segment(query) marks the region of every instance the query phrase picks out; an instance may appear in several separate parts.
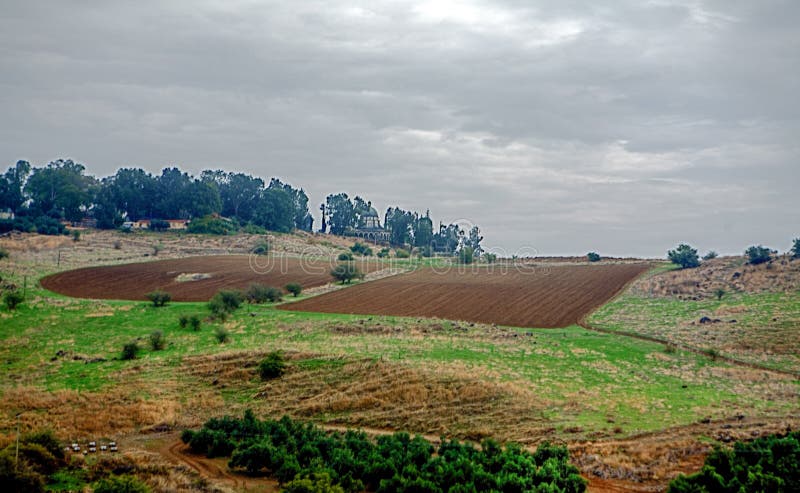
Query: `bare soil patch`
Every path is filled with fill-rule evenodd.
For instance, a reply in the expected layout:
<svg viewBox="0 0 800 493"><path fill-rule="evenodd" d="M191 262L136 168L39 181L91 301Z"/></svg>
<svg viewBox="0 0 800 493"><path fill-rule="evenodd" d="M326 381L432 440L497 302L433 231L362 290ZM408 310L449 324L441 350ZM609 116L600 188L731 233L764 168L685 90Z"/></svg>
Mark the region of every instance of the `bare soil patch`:
<svg viewBox="0 0 800 493"><path fill-rule="evenodd" d="M564 327L578 322L582 317L614 296L628 283L649 268L649 263L632 264L579 265L536 268L454 268L443 271L424 269L285 305L280 309L318 312L433 317L523 327Z"/></svg>
<svg viewBox="0 0 800 493"><path fill-rule="evenodd" d="M239 255L217 255L108 266L83 268L59 273L43 278L40 283L46 289L73 297L95 299L144 300L147 293L159 289L169 292L175 301L206 301L221 289L243 289L253 282L280 288L290 282L298 282L305 288L321 286L333 281L328 271L336 263L328 259L316 259L272 256L266 257ZM364 262L358 264L362 271L370 272L379 270L384 266L377 262Z"/></svg>

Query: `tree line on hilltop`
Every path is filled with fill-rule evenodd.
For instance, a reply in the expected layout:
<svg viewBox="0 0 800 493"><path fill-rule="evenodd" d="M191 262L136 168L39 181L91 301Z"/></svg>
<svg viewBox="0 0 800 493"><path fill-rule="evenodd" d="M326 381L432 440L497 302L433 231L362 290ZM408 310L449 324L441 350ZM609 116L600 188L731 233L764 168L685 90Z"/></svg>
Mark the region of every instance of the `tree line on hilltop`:
<svg viewBox="0 0 800 493"><path fill-rule="evenodd" d="M99 229L117 229L127 221L151 220L151 229L166 229L165 219L190 220L190 232L226 234L240 228L254 232L262 230L288 232L294 229L313 231L313 218L309 212L307 193L274 177L268 182L256 176L219 170L204 170L196 177L176 167L164 168L159 176L138 168L121 168L113 175L101 179L86 173L86 166L68 159L60 159L36 168L26 161L19 161L0 176L0 212L5 212L5 218L0 218L0 233L12 230L35 231L44 234L62 234L65 230L64 222L77 223L91 218ZM389 233L388 241L393 245L419 248L421 254L429 255L435 252L453 254L463 247L471 248L480 255L480 232L477 226L466 232L456 224L440 225L436 232L428 211L425 215L391 206L383 217L383 226ZM352 201L345 192L327 196L323 216L323 231L341 236L363 225L363 219L374 211L370 203L358 196Z"/></svg>

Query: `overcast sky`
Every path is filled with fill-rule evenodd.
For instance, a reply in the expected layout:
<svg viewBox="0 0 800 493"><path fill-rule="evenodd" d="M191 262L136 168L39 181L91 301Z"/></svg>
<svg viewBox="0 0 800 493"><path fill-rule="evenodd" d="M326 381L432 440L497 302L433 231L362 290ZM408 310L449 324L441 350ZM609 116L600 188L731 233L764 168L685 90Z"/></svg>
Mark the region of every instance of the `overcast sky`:
<svg viewBox="0 0 800 493"><path fill-rule="evenodd" d="M306 190L319 227L318 207L327 194L341 191L371 199L382 213L388 205L432 213L434 220L478 223L485 234L484 244L510 253L583 254L592 249L602 254L660 256L680 241L726 253L739 253L755 242L785 251L800 232L800 30L800 3L795 0L607 0L371 2L231 1L68 1L4 0L0 6L0 163L4 169L23 158L38 166L63 156L84 163L90 173L104 177L122 166L139 166L155 173L172 164L193 172L215 168L279 177Z"/></svg>

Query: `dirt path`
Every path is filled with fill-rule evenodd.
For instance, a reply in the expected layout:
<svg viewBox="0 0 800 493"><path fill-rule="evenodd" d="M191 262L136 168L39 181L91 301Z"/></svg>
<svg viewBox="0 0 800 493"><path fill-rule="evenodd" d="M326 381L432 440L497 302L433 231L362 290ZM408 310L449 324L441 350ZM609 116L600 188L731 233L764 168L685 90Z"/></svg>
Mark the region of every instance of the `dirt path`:
<svg viewBox="0 0 800 493"><path fill-rule="evenodd" d="M232 473L228 469L226 463L227 459L210 459L190 452L188 446L183 443L179 437L175 436L158 449L159 453L168 460L186 465L194 470L203 477L217 484L222 485L234 491L278 492L280 489L277 481L267 478L255 478Z"/></svg>

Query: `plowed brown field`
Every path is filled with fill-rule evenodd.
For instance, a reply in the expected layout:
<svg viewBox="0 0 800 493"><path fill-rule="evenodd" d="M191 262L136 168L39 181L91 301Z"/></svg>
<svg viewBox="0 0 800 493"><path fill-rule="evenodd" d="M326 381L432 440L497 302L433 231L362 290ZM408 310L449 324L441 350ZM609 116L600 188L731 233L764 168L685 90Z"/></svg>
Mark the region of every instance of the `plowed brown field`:
<svg viewBox="0 0 800 493"><path fill-rule="evenodd" d="M326 259L315 259L284 257L253 257L245 255L222 255L197 257L78 269L59 273L42 279L41 286L52 291L79 298L106 299L143 300L146 294L157 289L162 289L170 293L174 301L207 301L219 290L232 288L243 289L252 283L281 287L290 282L298 282L305 288L323 285L333 281L328 271L337 263ZM366 273L381 269L383 265L376 262L359 262L359 268Z"/></svg>
<svg viewBox="0 0 800 493"><path fill-rule="evenodd" d="M455 268L441 272L431 269L421 269L410 273L363 284L293 303L282 305L280 309L317 312L431 317L523 327L555 328L571 325L618 293L626 284L649 268L649 263L632 264L578 265L570 266L503 268L478 267L462 269Z"/></svg>

